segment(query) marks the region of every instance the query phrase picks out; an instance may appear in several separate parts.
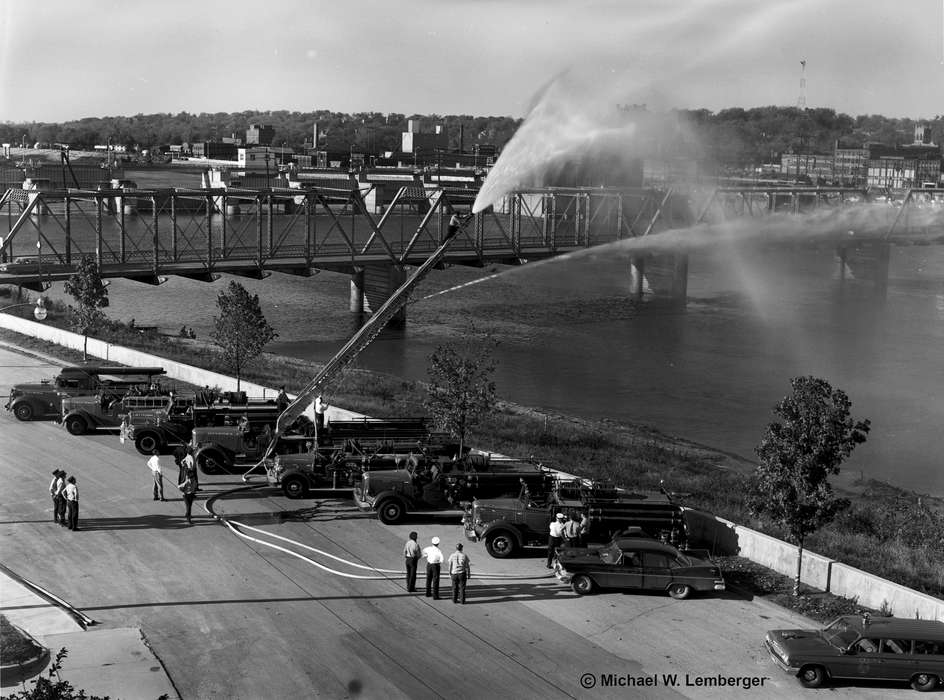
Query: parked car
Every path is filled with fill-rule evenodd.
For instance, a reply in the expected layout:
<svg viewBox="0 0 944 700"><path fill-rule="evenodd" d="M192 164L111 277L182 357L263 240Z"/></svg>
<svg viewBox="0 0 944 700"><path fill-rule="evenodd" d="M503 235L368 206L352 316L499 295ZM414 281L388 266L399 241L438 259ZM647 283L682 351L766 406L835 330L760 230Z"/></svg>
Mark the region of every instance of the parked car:
<svg viewBox="0 0 944 700"><path fill-rule="evenodd" d="M575 593L582 595L594 592L597 588L624 590L650 590L665 591L675 599L686 599L694 592L725 590L725 583L719 567L710 561L686 554L672 546L649 538L618 538L605 545L586 547L564 547L559 550L555 574L560 581L571 585Z"/></svg>
<svg viewBox="0 0 944 700"><path fill-rule="evenodd" d="M873 618L866 614L841 616L819 630L788 629L767 631L765 645L773 661L783 670L797 676L802 685L811 688L821 687L830 679L861 679L907 682L917 691L930 691L936 688L944 677L944 622L895 618Z"/></svg>

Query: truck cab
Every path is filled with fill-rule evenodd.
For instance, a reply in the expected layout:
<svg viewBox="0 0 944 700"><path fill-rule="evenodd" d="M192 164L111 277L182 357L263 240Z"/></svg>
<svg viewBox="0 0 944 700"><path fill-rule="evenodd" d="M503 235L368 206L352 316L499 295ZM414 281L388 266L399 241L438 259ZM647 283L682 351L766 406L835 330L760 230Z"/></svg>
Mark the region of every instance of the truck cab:
<svg viewBox="0 0 944 700"><path fill-rule="evenodd" d="M267 482L271 485L281 488L286 497L294 499L306 497L311 489L352 490L366 470L394 470L412 460L423 459L422 455L403 453L385 453L365 454L343 449L338 450L321 448L316 449L308 442L306 452L278 455L266 461Z"/></svg>
<svg viewBox="0 0 944 700"><path fill-rule="evenodd" d="M12 387L6 409L13 412L17 419L24 421L39 419L59 419L62 415L62 401L64 397L88 396L107 391L120 397L137 385L149 385L154 377L165 374L165 369L158 367L131 367L96 365L64 367L56 378L38 383L17 384Z"/></svg>
<svg viewBox="0 0 944 700"><path fill-rule="evenodd" d="M159 411L163 413L171 413L185 409L187 404L192 404L193 395L178 397L167 391L145 395L119 394L108 388L92 396L66 397L62 398L62 423L71 435L81 435L99 428L120 428L125 421L127 415L133 411Z"/></svg>
<svg viewBox="0 0 944 700"><path fill-rule="evenodd" d="M227 417L223 425L197 426L192 431L191 445L198 468L206 474L227 473L238 467L246 467L259 462L267 453L271 440L273 427L281 412L275 405L267 408L261 407L254 410L250 407L242 407L245 417L236 419L235 415ZM307 429L307 422L303 429L279 437L275 449L277 453L297 453L306 451L306 444L314 439Z"/></svg>
<svg viewBox="0 0 944 700"><path fill-rule="evenodd" d="M174 447L189 444L194 428L233 426L245 415L255 415L257 419L266 418L271 423L279 413L275 400L243 398L233 402L223 398L206 404L203 396L198 396L186 406L175 406L168 410L135 410L128 413L126 436L141 454L150 455L155 449L164 453Z"/></svg>
<svg viewBox="0 0 944 700"><path fill-rule="evenodd" d="M548 473L541 465L521 460L492 460L487 455L469 455L457 460L441 457L435 460L415 460L395 470L365 471L354 490L354 499L360 508L377 511L380 520L387 524L399 523L409 512L426 511L453 511L460 516L464 510L462 504L475 496L493 497L516 492L522 482L530 483L544 480Z"/></svg>

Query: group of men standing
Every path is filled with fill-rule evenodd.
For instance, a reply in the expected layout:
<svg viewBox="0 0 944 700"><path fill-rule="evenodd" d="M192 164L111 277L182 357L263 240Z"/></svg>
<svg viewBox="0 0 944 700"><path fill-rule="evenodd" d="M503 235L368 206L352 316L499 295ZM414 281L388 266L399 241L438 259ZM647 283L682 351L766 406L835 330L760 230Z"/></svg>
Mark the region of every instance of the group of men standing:
<svg viewBox="0 0 944 700"><path fill-rule="evenodd" d="M579 521L573 514L569 517L561 513L557 513L554 520L550 523L547 552L546 568L553 568L553 562L556 557L558 548L566 544L572 546L583 546L589 526L589 518L585 515L580 515Z"/></svg>
<svg viewBox="0 0 944 700"><path fill-rule="evenodd" d="M49 490L53 503L53 510L54 522L74 531L79 530L78 524L78 493L75 476L68 476L63 469L55 469L52 473L52 479L50 483Z"/></svg>
<svg viewBox="0 0 944 700"><path fill-rule="evenodd" d="M427 561L426 570L426 587L425 596L438 600L439 596L442 563L446 561L452 585L452 603L466 604L466 585L471 573L471 563L469 557L463 551L463 545L459 542L447 561L439 547L440 538L435 536L431 538L431 544L421 550L417 542L418 532L409 532L409 538L405 544L403 552L405 561L407 592L416 592L416 581L419 558L425 557Z"/></svg>

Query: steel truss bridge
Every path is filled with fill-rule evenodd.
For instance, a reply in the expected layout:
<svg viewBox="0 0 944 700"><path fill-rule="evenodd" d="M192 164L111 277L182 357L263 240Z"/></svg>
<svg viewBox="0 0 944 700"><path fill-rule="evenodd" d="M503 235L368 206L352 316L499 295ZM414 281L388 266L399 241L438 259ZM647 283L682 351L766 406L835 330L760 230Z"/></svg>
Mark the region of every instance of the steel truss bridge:
<svg viewBox="0 0 944 700"><path fill-rule="evenodd" d="M0 199L0 282L43 291L51 282L67 279L82 256L93 256L103 277L123 277L157 285L173 275L213 282L222 272L263 279L273 271L306 276L319 269L355 274L371 268L419 265L441 244L451 214L470 212L477 191L457 188L404 185L383 208L368 206L361 189L330 187L247 189L220 188L151 190L120 189L7 190ZM626 238L656 235L662 230L739 217L762 217L775 212L801 214L824 207L842 207L870 201L869 192L850 188L783 187L668 188L664 189L548 188L513 192L496 205L476 214L449 249L444 263L480 266L493 262L520 264ZM943 229L911 224L924 207L935 207L944 216L944 189L908 191L896 206L873 201L881 223L865 237L895 243L944 243Z"/></svg>

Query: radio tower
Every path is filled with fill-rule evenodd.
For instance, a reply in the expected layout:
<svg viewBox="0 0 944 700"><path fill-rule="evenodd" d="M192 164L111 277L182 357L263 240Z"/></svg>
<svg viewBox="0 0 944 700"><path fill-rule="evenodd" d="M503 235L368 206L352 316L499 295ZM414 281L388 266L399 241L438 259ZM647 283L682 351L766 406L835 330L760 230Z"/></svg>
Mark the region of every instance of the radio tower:
<svg viewBox="0 0 944 700"><path fill-rule="evenodd" d="M806 82L805 73L806 59L800 61L801 66L800 89L799 98L798 96L797 105L798 109L805 110L806 108Z"/></svg>

